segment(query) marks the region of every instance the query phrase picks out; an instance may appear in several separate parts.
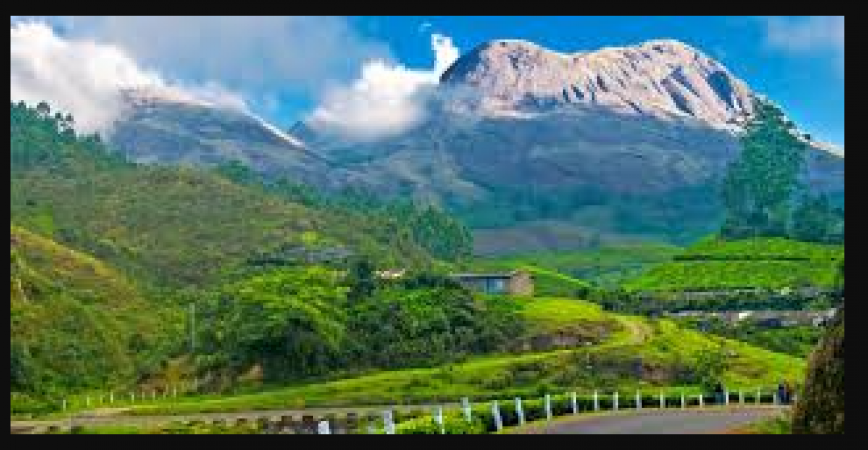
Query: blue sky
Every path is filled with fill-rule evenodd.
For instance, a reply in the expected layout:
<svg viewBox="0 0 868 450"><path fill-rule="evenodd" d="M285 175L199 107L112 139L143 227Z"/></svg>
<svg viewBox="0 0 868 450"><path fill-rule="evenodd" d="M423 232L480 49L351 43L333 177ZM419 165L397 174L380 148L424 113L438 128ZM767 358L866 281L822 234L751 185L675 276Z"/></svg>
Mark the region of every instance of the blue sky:
<svg viewBox="0 0 868 450"><path fill-rule="evenodd" d="M753 88L779 103L798 124L820 139L844 145L843 17L691 17L639 16L468 16L254 17L12 17L12 28L22 22L46 24L54 37L32 30L13 38L13 97L16 91L16 62L26 68L18 73L30 75L35 67L50 72L35 84L19 78L20 91L30 94L54 90L60 104L84 110L82 92L67 92L70 86L92 85L94 98L102 94L102 86L121 83L112 78L147 79L153 75L173 85L193 86L221 98L239 97L256 113L284 129L313 112L332 94L332 101L340 102L341 86L352 86L371 60L382 59L411 78L428 80L433 69L432 32L448 37L461 54L486 40L507 38L526 39L561 52L588 51L607 46L623 46L661 38L679 39L717 59ZM86 41L109 47L96 51L89 45L66 45ZM66 82L76 74L82 77L81 82ZM82 60L90 61L89 67L79 67Z"/></svg>

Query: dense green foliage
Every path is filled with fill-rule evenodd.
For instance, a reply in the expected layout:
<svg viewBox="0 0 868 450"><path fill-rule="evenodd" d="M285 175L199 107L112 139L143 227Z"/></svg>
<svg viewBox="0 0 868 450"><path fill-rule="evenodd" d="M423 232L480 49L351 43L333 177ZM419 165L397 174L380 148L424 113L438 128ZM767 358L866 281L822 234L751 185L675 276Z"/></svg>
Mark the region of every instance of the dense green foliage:
<svg viewBox="0 0 868 450"><path fill-rule="evenodd" d="M758 347L765 348L778 353L788 354L806 359L819 341L825 328L806 325L789 327L775 328L762 327L752 323L742 323L735 325L729 325L720 320L708 320L684 319L678 321L681 325L752 344Z"/></svg>
<svg viewBox="0 0 868 450"><path fill-rule="evenodd" d="M146 300L134 285L119 273L92 257L70 249L13 225L11 229L11 371L12 413L48 411L57 408L60 397L71 392L129 386L139 378L159 371L164 357L177 348L173 338L176 321L170 309L156 302Z"/></svg>
<svg viewBox="0 0 868 450"><path fill-rule="evenodd" d="M263 379L268 382L320 375L339 370L347 371L374 368L428 366L461 359L466 355L490 352L504 346L508 339L522 331L517 304L507 298L479 297L446 279L431 277L411 277L399 282L375 281L372 290L365 295L352 298L346 294L359 290L356 285L369 282L363 278L349 278L332 269L314 266L287 269L278 269L225 287L205 305L201 318L207 323L201 358L207 367L218 368L237 376L258 365Z"/></svg>
<svg viewBox="0 0 868 450"><path fill-rule="evenodd" d="M382 200L377 196L361 189L346 188L336 192L322 191L286 178L274 180L266 179L238 162L217 165L216 172L238 183L259 188L266 192L275 194L290 201L350 218L353 223L364 223L373 221L388 229L383 230L369 229L368 233L394 233L408 236L435 257L446 260L455 260L469 256L472 249L472 238L469 230L460 222L446 213L433 207L419 207L409 202L396 200Z"/></svg>
<svg viewBox="0 0 868 450"><path fill-rule="evenodd" d="M722 185L722 197L726 212L726 218L722 228L722 235L728 238L742 238L764 236L792 237L799 240L842 243L844 238L843 209L833 209L828 198L822 195L810 194L799 178L805 169L805 157L808 144L799 138L794 124L786 119L782 111L774 105L764 100L756 100L755 105L755 116L749 123L741 140L743 149L738 159L731 163Z"/></svg>
<svg viewBox="0 0 868 450"><path fill-rule="evenodd" d="M845 401L844 368L845 361L844 350L844 308L841 307L832 324L811 356L803 390L799 396L793 415L793 434L844 434Z"/></svg>
<svg viewBox="0 0 868 450"><path fill-rule="evenodd" d="M711 374L733 388L754 389L758 386L771 387L781 379L797 379L803 375L804 363L802 359L776 353L740 342L679 327L670 320L653 320L607 313L590 303L569 299L548 299L538 308L531 299L522 301L521 315L528 318L527 336L560 336L574 324L583 322L597 327L600 333L595 336L582 336L596 345L572 345L564 349L530 353L477 356L464 361L432 367L382 371L330 381L312 383L232 396L196 398L172 404L136 407L135 412L141 414L234 411L253 409L402 403L449 402L468 396L477 401L486 399L536 396L579 389L587 397L595 388L601 391L647 389L656 394L660 388L683 386L688 393L696 393L698 384ZM722 373L702 363L708 353L726 355ZM546 325L548 320L557 321L558 325Z"/></svg>
<svg viewBox="0 0 868 450"><path fill-rule="evenodd" d="M716 238L712 238L699 243L677 256L670 262L657 265L647 272L625 283L625 288L632 291L700 291L723 290L738 288L753 288L774 289L808 287L834 288L838 274L838 268L844 256L844 247L840 245L816 244L780 238L761 238L730 241Z"/></svg>

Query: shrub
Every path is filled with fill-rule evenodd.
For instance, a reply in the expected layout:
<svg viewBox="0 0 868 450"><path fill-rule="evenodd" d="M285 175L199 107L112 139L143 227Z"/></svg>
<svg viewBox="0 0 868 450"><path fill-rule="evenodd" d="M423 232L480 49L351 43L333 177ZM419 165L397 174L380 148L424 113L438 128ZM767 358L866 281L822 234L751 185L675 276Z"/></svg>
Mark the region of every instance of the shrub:
<svg viewBox="0 0 868 450"><path fill-rule="evenodd" d="M462 414L444 414L444 434L484 434L486 431L486 427L481 418L475 416L471 422L467 422ZM412 419L396 424L396 434L441 434L440 426L433 417L429 416L420 418Z"/></svg>

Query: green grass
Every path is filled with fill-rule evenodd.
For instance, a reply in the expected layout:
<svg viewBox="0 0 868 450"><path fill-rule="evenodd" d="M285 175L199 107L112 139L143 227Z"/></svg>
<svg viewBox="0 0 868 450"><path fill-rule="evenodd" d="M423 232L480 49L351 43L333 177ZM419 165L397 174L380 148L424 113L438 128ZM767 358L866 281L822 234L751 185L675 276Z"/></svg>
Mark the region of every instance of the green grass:
<svg viewBox="0 0 868 450"><path fill-rule="evenodd" d="M503 269L522 267L532 267L551 273L563 274L574 280L608 286L613 286L640 273L652 265L667 261L682 249L671 245L651 243L633 244L613 245L579 251L534 253L495 258L480 258L471 263L476 266ZM563 295L563 292L547 289L545 285L547 280L543 277L540 281L544 284L538 290L539 295Z"/></svg>
<svg viewBox="0 0 868 450"><path fill-rule="evenodd" d="M524 302L522 313L532 333L544 333L557 331L561 329L573 326L578 323L597 322L615 322L610 315L606 314L599 305L583 301L572 301L561 298L545 297L535 297Z"/></svg>
<svg viewBox="0 0 868 450"><path fill-rule="evenodd" d="M371 405L396 403L453 402L463 396L482 398L509 398L516 395L537 396L545 392L563 392L568 389L588 391L595 389L651 389L685 387L696 393L696 386L679 384L678 371L692 366L703 351L722 348L735 352L723 377L728 386L752 389L756 386L770 386L782 379L799 379L804 370L803 360L677 327L673 321L655 321L638 317L614 315L600 311L595 305L571 299L542 299L539 303L529 299L527 314L531 322L537 322L537 330L556 329L571 320L612 320L620 323L622 330L609 336L604 343L581 349L566 349L535 353L487 356L440 367L386 371L340 380L280 388L242 395L188 399L176 403L136 407L133 414L169 414L311 407ZM635 372L637 361L643 366L640 373ZM553 325L543 325L551 318ZM584 367L589 361L592 369Z"/></svg>
<svg viewBox="0 0 868 450"><path fill-rule="evenodd" d="M844 256L844 246L807 243L778 238L766 239L752 239L737 241L706 240L687 250L672 261L657 265L645 273L625 283L627 290L640 291L671 291L749 288L766 288L770 289L793 288L805 286L832 287L836 279L838 263Z"/></svg>

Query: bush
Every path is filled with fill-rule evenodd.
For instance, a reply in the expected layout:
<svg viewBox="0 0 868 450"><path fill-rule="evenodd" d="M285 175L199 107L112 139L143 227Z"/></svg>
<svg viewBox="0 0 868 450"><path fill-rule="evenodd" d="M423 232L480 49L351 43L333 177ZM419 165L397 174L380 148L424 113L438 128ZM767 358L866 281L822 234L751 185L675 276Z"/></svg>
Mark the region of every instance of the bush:
<svg viewBox="0 0 868 450"><path fill-rule="evenodd" d="M487 429L481 418L474 416L472 422L467 422L462 414L444 414L444 434L484 434ZM412 419L396 424L396 434L441 434L440 425L435 421L434 417L429 416L420 418Z"/></svg>

